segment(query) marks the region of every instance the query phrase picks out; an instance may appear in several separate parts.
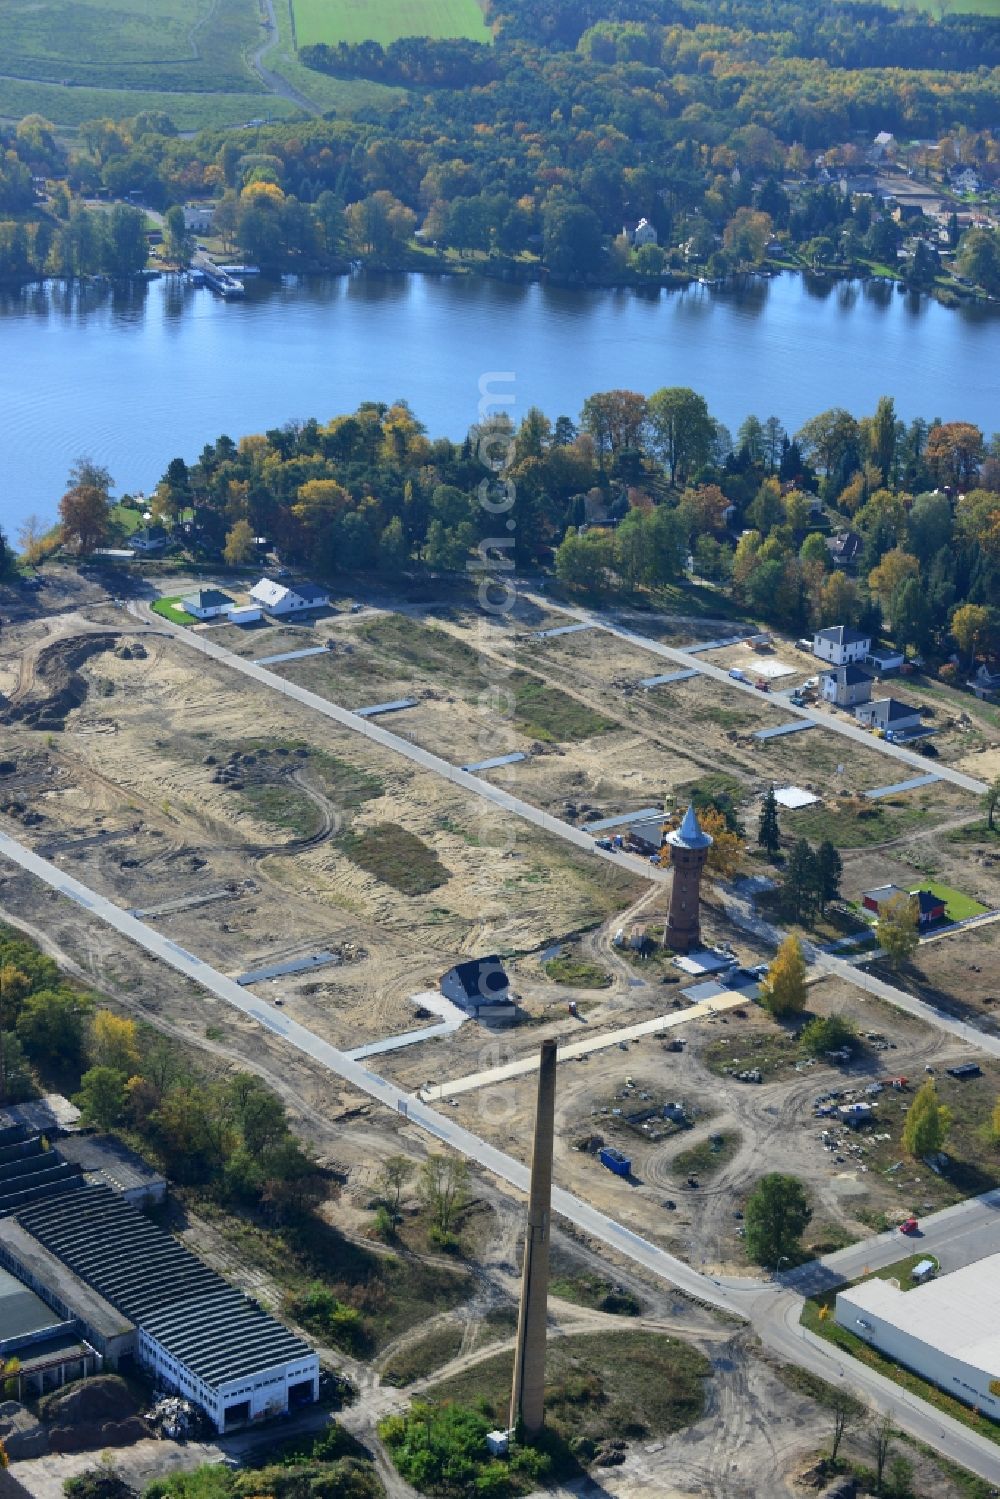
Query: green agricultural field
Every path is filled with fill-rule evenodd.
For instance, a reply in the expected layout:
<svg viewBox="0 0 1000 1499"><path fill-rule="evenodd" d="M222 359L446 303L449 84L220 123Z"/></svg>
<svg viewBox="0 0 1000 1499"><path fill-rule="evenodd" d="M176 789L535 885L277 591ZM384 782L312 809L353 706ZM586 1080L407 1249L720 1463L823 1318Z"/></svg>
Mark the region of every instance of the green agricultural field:
<svg viewBox="0 0 1000 1499"><path fill-rule="evenodd" d="M373 39L385 45L404 36L425 36L435 38L463 37L486 44L492 38L477 0L291 0L296 42L299 48L316 43L336 44L342 40L351 44Z"/></svg>
<svg viewBox="0 0 1000 1499"><path fill-rule="evenodd" d="M252 119L297 114L292 101L269 94L248 60L264 39L257 0L73 0L5 0L0 6L0 115L11 119L36 110L63 127L98 117L123 118L145 110L165 112L180 129L244 123Z"/></svg>
<svg viewBox="0 0 1000 1499"><path fill-rule="evenodd" d="M885 0L886 3L894 8L903 8L924 11L937 18L947 14L957 14L964 13L1000 17L1000 0L955 0L955 4L946 0L919 0Z"/></svg>

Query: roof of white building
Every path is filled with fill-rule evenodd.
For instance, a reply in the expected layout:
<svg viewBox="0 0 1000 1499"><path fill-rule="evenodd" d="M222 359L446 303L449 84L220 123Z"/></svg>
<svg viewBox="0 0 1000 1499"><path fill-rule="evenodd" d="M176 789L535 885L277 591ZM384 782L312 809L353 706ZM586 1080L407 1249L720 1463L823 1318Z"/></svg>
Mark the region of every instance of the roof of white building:
<svg viewBox="0 0 1000 1499"><path fill-rule="evenodd" d="M1000 1279L1000 1254L995 1254L903 1293L890 1281L874 1278L838 1294L838 1303L845 1303L863 1314L867 1312L944 1354L987 1372L991 1377L1000 1377L1000 1297L996 1296Z"/></svg>

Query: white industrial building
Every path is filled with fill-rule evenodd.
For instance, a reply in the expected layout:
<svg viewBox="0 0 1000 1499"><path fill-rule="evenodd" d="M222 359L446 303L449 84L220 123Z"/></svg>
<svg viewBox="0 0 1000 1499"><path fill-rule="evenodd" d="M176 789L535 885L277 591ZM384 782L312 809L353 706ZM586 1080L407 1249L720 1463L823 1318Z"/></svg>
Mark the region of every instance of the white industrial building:
<svg viewBox="0 0 1000 1499"><path fill-rule="evenodd" d="M1000 1254L996 1254L903 1292L894 1282L875 1278L837 1293L835 1314L837 1323L894 1361L910 1369L967 1404L998 1421L1000 1415Z"/></svg>
<svg viewBox="0 0 1000 1499"><path fill-rule="evenodd" d="M202 1406L220 1433L303 1407L319 1398L319 1358L305 1343L128 1203L122 1193L103 1185L79 1185L79 1179L0 1220L0 1263L78 1327L91 1351L112 1363L133 1354L161 1388L175 1392Z"/></svg>

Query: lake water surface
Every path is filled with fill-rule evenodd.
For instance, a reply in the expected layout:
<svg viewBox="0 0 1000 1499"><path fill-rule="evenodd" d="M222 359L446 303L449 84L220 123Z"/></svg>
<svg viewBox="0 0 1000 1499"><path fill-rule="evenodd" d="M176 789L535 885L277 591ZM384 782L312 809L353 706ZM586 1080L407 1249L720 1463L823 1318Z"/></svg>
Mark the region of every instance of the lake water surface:
<svg viewBox="0 0 1000 1499"><path fill-rule="evenodd" d="M0 393L3 439L0 473L0 522L12 539L28 513L52 519L73 458L86 453L110 467L119 491L152 488L173 455L194 461L204 444L224 432L234 438L310 415L325 420L366 400L406 399L432 435L462 436L477 416L481 376L509 373L515 421L531 404L576 418L588 393L622 386L648 393L663 385L687 384L706 396L713 414L734 430L748 413L778 416L790 430L827 406L842 405L859 415L872 411L880 394L892 394L901 416L972 420L989 434L1000 428L1000 315L981 309L951 310L880 283L819 284L788 274L738 287L653 294L516 286L480 279L364 276L271 284L249 280L246 301L231 304L173 278L119 288L45 285L0 294Z"/></svg>

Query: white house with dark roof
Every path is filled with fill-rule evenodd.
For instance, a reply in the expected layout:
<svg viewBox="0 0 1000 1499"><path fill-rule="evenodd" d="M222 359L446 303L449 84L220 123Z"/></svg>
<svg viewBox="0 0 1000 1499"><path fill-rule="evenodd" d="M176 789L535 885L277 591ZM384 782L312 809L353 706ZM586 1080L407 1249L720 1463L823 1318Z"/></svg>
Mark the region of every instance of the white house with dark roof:
<svg viewBox="0 0 1000 1499"><path fill-rule="evenodd" d="M923 726L920 709L891 697L887 697L862 704L855 711L857 719L867 727L878 730L887 736L904 738L913 737L929 732Z"/></svg>
<svg viewBox="0 0 1000 1499"><path fill-rule="evenodd" d="M328 590L320 585L306 581L287 583L264 577L250 591L250 598L262 608L267 615L282 617L319 609L329 606L330 599Z"/></svg>
<svg viewBox="0 0 1000 1499"><path fill-rule="evenodd" d="M870 651L872 643L871 635L850 627L842 625L821 630L814 634L813 643L813 652L818 658L836 666L862 662Z"/></svg>
<svg viewBox="0 0 1000 1499"><path fill-rule="evenodd" d="M212 588L198 590L180 601L180 607L195 618L205 620L216 618L226 613L235 602L232 598L220 590Z"/></svg>
<svg viewBox="0 0 1000 1499"><path fill-rule="evenodd" d="M822 698L840 707L851 708L867 702L871 699L872 681L870 674L852 662L820 674L820 689Z"/></svg>

